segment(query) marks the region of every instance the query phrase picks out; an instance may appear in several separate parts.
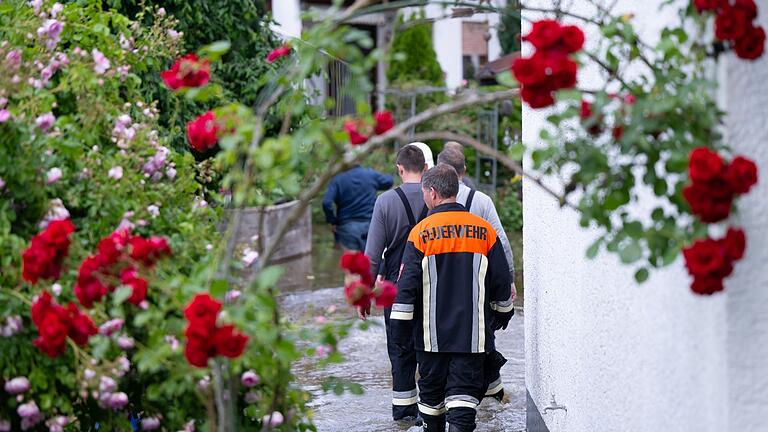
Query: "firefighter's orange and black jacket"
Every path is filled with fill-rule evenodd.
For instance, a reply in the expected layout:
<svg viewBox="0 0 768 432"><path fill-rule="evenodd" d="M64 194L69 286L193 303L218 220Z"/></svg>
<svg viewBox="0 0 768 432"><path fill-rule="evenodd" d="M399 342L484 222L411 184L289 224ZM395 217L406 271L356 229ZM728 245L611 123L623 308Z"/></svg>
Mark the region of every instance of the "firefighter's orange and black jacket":
<svg viewBox="0 0 768 432"><path fill-rule="evenodd" d="M396 341L404 342L413 337L415 350L431 352L460 353L481 353L494 351L493 323L494 319L507 323L512 315L511 282L504 251L491 225L483 219L470 213L461 204L449 203L436 206L428 216L411 230L403 257L403 267L397 283L398 292L391 314L392 333Z"/></svg>

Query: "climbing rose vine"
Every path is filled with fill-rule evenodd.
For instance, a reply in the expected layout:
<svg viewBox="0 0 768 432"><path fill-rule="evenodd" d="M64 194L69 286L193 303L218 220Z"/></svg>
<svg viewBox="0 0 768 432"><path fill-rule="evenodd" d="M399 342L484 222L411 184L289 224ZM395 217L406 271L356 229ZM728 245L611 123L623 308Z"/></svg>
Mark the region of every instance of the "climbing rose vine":
<svg viewBox="0 0 768 432"><path fill-rule="evenodd" d="M762 56L765 44L766 34L762 26L756 26L754 22L758 14L758 8L753 0L694 0L693 4L698 12L702 14L715 14L714 31L716 39L732 48L738 57L749 60L754 60Z"/></svg>
<svg viewBox="0 0 768 432"><path fill-rule="evenodd" d="M577 64L570 55L581 50L584 43L584 35L581 29L573 25L563 26L558 22L553 20L542 20L534 23L531 32L522 38L534 46L536 50L531 57L515 59L511 69L521 86L521 98L533 108L541 108L549 106L555 102L554 92L561 89L573 88L576 84Z"/></svg>

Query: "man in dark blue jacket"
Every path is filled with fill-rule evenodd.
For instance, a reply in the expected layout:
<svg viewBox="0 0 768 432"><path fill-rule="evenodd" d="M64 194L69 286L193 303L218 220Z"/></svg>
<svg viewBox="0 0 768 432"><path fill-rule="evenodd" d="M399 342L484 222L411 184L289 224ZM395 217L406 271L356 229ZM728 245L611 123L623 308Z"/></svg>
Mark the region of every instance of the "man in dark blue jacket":
<svg viewBox="0 0 768 432"><path fill-rule="evenodd" d="M365 247L367 234L378 191L390 189L393 184L393 178L370 169L357 165L349 170L337 175L331 180L323 200L323 208L326 216L326 220L331 226L335 236L335 244L341 244L344 249L363 251Z"/></svg>

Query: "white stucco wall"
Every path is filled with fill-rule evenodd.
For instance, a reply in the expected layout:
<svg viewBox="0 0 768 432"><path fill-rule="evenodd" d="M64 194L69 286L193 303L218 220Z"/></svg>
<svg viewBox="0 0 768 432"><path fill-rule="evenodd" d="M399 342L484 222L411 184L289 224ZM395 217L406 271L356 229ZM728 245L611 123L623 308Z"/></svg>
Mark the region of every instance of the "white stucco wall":
<svg viewBox="0 0 768 432"><path fill-rule="evenodd" d="M526 385L540 411L550 404L551 394L568 409L542 415L551 432L636 431L675 431L708 432L766 430L762 429L729 428L729 381L734 379L728 362L745 353L742 347L750 336L744 329L737 330L742 340L733 347L734 337L730 321L744 321L744 328L761 324L752 317L733 318L733 294L699 297L688 291L689 280L680 260L666 270L654 272L648 282L639 286L634 281L632 268L622 265L616 256L604 252L594 260L585 259L585 251L598 234L580 228L575 212L560 209L549 196L541 192L531 182L524 182L524 247L526 354ZM633 24L650 41L667 19L674 19L673 13L660 14L656 8L660 0L645 1L619 0L617 10L635 13ZM740 291L745 279L760 280L756 274L762 271L763 293L757 294L755 289L744 295L743 304L767 299L765 271L758 269L757 261L767 256L754 247L746 261L738 264L735 276L727 280L728 292ZM538 132L548 112L525 107L522 137L527 144L536 146ZM584 68L579 75L579 83L588 89L601 81L595 68ZM748 361L753 369L765 371L767 342L753 349L754 355L763 354ZM569 2L574 12L584 15L592 14L586 1ZM751 130L750 142L765 142L765 132L758 134ZM767 109L756 103L743 110L763 113ZM749 83L766 82L763 77L749 77ZM542 0L527 3L531 5L550 5L549 1ZM760 235L746 224L751 239ZM639 206L645 209L651 202L640 202ZM728 347L740 349L728 355ZM744 200L741 207L749 207L748 201ZM758 200L759 191L750 196ZM766 227L763 221L763 239Z"/></svg>
<svg viewBox="0 0 768 432"><path fill-rule="evenodd" d="M727 353L728 357L729 431L768 431L768 267L768 161L768 128L765 123L768 118L768 60L765 56L756 62L745 62L730 56L726 61L724 86L728 116L726 121L727 137L736 154L743 154L753 159L761 170L758 185L739 202L740 214L736 222L742 225L748 236L748 247L747 254L728 283L726 306L728 313ZM757 0L760 11L759 20L763 27L768 27L768 0Z"/></svg>
<svg viewBox="0 0 768 432"><path fill-rule="evenodd" d="M300 0L272 0L272 14L274 22L271 28L284 39L289 37L298 38L301 36L302 27L300 3Z"/></svg>

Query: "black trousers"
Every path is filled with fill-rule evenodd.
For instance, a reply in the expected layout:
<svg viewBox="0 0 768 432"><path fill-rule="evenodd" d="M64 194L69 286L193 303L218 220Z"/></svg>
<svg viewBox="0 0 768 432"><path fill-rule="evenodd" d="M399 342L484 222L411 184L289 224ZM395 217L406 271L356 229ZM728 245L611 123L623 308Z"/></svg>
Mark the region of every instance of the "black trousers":
<svg viewBox="0 0 768 432"><path fill-rule="evenodd" d="M426 426L424 431L435 432L443 432L446 428L446 419L452 431L465 432L475 431L476 408L483 397L487 387L484 378L483 368L486 357L486 353L437 353L418 351L417 356L420 377L419 382L419 410Z"/></svg>
<svg viewBox="0 0 768 432"><path fill-rule="evenodd" d="M484 396L493 396L503 389L502 385L501 374L500 374L502 366L508 361L502 354L497 351L486 354L483 368L484 370L485 391Z"/></svg>
<svg viewBox="0 0 768 432"><path fill-rule="evenodd" d="M407 346L399 345L393 343L390 333L390 320L391 308L386 308L384 311L387 339L387 348L391 366L393 388L392 411L394 420L398 420L408 416L417 416L418 412L417 405L417 393L415 376L417 367L416 351L414 349L412 340Z"/></svg>

